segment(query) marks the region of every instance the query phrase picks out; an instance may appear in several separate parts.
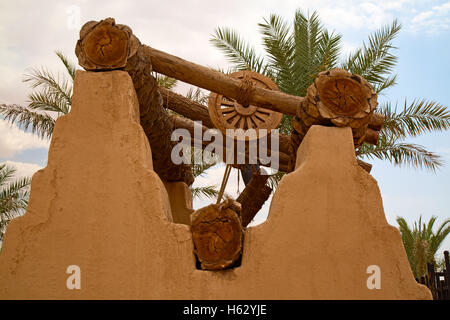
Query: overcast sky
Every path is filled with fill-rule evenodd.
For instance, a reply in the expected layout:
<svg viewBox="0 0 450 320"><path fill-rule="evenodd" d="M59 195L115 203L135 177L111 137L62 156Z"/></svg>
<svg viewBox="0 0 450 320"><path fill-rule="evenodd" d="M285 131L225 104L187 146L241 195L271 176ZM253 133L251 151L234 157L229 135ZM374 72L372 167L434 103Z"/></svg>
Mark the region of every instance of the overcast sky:
<svg viewBox="0 0 450 320"><path fill-rule="evenodd" d="M86 1L14 1L2 0L0 4L0 103L25 104L30 88L21 81L27 68L45 66L50 70L63 71L54 53L55 49L63 51L72 61L76 61L74 50L80 25L89 20L98 20L110 16L116 18L116 22L128 25L143 43L202 65L225 68L229 65L221 53L210 45L209 40L216 27L223 26L235 28L260 51L261 47L257 24L272 13L277 13L291 22L296 9L317 10L326 27L343 35L343 53L348 53L360 46L370 33L395 18L399 19L403 27L400 35L395 41L400 60L396 70L399 75L399 84L379 100L401 101L422 97L435 100L450 107L450 92L448 88L450 69L448 54L450 47L450 1L406 0L379 1L320 1L234 1ZM388 221L395 226L395 216L403 216L411 222L417 219L421 213L426 220L437 214L439 223L450 216L449 196L450 180L450 132L429 135L409 141L421 144L441 155L447 165L435 174L428 171L395 167L384 161L371 161L374 166L372 173L378 182L383 196L384 207ZM27 175L46 165L49 142L11 126L0 118L0 162L7 161L18 166L20 175ZM206 177L199 178L196 184L220 184L224 166L212 168ZM234 196L237 189L237 176L232 172L227 191ZM263 221L268 211L268 203L258 216L257 223ZM195 200L195 207L206 205L209 200ZM450 238L439 251L450 250ZM177 89L183 91L185 87L181 86Z"/></svg>

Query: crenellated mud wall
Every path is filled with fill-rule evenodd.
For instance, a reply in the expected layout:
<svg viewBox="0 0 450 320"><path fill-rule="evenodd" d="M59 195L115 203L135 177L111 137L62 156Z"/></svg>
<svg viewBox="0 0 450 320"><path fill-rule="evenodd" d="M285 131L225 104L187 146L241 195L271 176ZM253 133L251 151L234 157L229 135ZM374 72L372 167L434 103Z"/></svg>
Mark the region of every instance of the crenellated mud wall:
<svg viewBox="0 0 450 320"><path fill-rule="evenodd" d="M238 268L222 271L202 271L196 269L191 234L184 215L191 210L187 190L180 185L164 185L152 168L151 148L139 122L139 108L133 85L127 73L119 71L97 73L77 71L71 112L57 120L49 153L48 165L33 176L30 202L26 215L12 221L8 229L0 259L0 299L405 299L432 299L429 290L414 280L398 230L386 222L377 181L357 165L350 128L312 127L298 149L296 169L283 178L272 200L268 220L261 225L246 229L242 264ZM78 265L81 271L81 289L69 290L65 284L69 276L66 272L69 265ZM381 289L369 289L367 268L372 265L380 267ZM176 212L173 219L171 205Z"/></svg>

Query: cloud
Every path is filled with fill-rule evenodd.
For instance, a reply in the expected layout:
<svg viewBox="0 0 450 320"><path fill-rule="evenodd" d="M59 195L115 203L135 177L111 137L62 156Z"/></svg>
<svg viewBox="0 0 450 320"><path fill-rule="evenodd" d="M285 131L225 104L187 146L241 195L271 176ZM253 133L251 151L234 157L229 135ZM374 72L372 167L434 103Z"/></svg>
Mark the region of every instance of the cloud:
<svg viewBox="0 0 450 320"><path fill-rule="evenodd" d="M0 119L0 158L11 158L16 154L28 149L47 148L49 147L49 141L40 139L35 135L29 132L25 132L19 129L17 126L9 124L6 120Z"/></svg>
<svg viewBox="0 0 450 320"><path fill-rule="evenodd" d="M27 163L11 161L2 162L8 166L13 166L16 170L15 178L30 177L37 171L43 168L42 166L32 163Z"/></svg>
<svg viewBox="0 0 450 320"><path fill-rule="evenodd" d="M421 33L435 34L443 32L450 30L450 0L440 5L434 6L429 10L422 11L416 14L411 20L409 26L409 30L416 33Z"/></svg>

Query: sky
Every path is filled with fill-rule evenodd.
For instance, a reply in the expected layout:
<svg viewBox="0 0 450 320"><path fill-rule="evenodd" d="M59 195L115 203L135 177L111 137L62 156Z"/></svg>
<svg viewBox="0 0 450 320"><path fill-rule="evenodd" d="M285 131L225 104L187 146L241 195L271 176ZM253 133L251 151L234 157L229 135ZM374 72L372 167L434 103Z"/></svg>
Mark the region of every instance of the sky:
<svg viewBox="0 0 450 320"><path fill-rule="evenodd" d="M450 1L423 0L359 1L342 0L338 2L325 0L307 1L270 1L266 0L250 1L159 1L45 1L0 1L0 103L26 105L30 87L22 81L27 69L45 66L49 70L63 74L63 69L54 52L60 50L76 63L74 50L80 28L86 21L114 17L116 22L130 26L141 42L184 59L210 67L226 69L230 65L221 53L209 43L211 36L216 27L230 27L235 29L262 54L261 39L257 25L274 12L291 22L297 8L311 13L316 10L327 29L343 35L343 56L358 48L370 33L397 18L402 25L402 31L394 42L399 61L395 71L398 75L398 85L386 91L379 101L403 102L423 98L433 100L450 107L450 91L448 87L450 70L449 50L450 46ZM420 144L441 155L445 165L435 173L425 170L403 167L396 167L386 161L370 160L373 165L372 175L376 178L382 194L385 213L389 223L396 226L396 216L403 216L409 222L417 220L421 214L426 221L433 215L438 216L437 225L450 216L450 132L439 132L406 141ZM19 176L27 176L46 165L49 141L40 139L29 132L23 132L0 117L0 161L17 166ZM219 165L209 170L206 175L197 179L195 185L220 184L225 166ZM226 191L232 196L236 196L238 188L237 172L232 172ZM262 223L268 213L270 200L256 217L254 224ZM196 199L194 203L195 209L211 203L209 199ZM439 251L450 250L450 236ZM186 86L180 85L175 89L182 93L186 91ZM243 183L241 179L238 190L243 190Z"/></svg>

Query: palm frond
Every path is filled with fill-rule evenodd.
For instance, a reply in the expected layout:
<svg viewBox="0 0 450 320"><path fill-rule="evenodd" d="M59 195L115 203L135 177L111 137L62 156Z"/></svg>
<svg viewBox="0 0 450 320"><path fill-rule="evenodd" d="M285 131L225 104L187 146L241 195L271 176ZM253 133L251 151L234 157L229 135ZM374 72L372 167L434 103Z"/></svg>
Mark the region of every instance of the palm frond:
<svg viewBox="0 0 450 320"><path fill-rule="evenodd" d="M54 127L55 121L49 114L45 113L40 113L32 111L24 107L15 104L11 105L0 104L0 114L4 116L7 121L17 124L21 129L27 130L31 125L32 132L35 133L42 138L45 136L50 139Z"/></svg>
<svg viewBox="0 0 450 320"><path fill-rule="evenodd" d="M320 37L318 50L316 60L315 72L319 72L335 68L338 62L341 51L341 42L342 36L338 34L329 34L328 30L324 29Z"/></svg>
<svg viewBox="0 0 450 320"><path fill-rule="evenodd" d="M210 40L210 41L215 47L222 51L231 63L233 63L235 68L239 70L251 70L259 73L266 74L269 69L263 58L257 55L253 47L246 43L240 35L234 30L227 28L222 28L218 27Z"/></svg>
<svg viewBox="0 0 450 320"><path fill-rule="evenodd" d="M414 100L409 106L406 99L405 100L403 110L397 113L397 103L394 108L393 108L389 102L379 106L379 112L385 115L385 121L383 130L389 134L402 138L409 136L415 137L426 132L438 131L442 131L450 129L450 111L444 106L436 102L423 99L421 100Z"/></svg>
<svg viewBox="0 0 450 320"><path fill-rule="evenodd" d="M314 81L316 73L313 66L317 62L316 58L319 50L321 35L323 28L316 11L310 16L305 16L301 10L297 10L294 19L294 49L293 60L294 58L293 74L296 81L297 92L294 94L301 96L305 96L307 87Z"/></svg>
<svg viewBox="0 0 450 320"><path fill-rule="evenodd" d="M403 244L408 257L408 259L412 267L415 265L413 252L414 248L414 237L413 232L408 225L407 221L402 217L397 217L396 220L399 226L399 228L401 235Z"/></svg>
<svg viewBox="0 0 450 320"><path fill-rule="evenodd" d="M69 61L67 57L60 51L55 51L56 54L64 65L69 75L72 79L72 81L73 81L75 77L76 65Z"/></svg>
<svg viewBox="0 0 450 320"><path fill-rule="evenodd" d="M434 254L439 249L443 242L450 233L450 219L446 219L439 227L435 233L431 235L430 246L430 251L431 249Z"/></svg>
<svg viewBox="0 0 450 320"><path fill-rule="evenodd" d="M364 43L362 47L348 57L346 62L342 63L342 68L359 75L363 77L374 86L374 89L379 92L395 84L395 78L391 74L396 64L398 59L391 51L394 47L391 42L398 34L402 26L395 19L391 25L386 25L369 36L368 45Z"/></svg>
<svg viewBox="0 0 450 320"><path fill-rule="evenodd" d="M395 139L389 139L381 133L379 143L375 146L365 143L358 149L358 157L367 158L371 159L376 158L389 161L395 165L400 166L411 166L417 168L426 168L432 171L434 171L443 165L441 157L434 153L427 150L421 145L399 142Z"/></svg>
<svg viewBox="0 0 450 320"><path fill-rule="evenodd" d="M206 105L208 101L208 95L207 95L199 88L198 87L194 89L192 86L186 94L185 97L196 102L201 104Z"/></svg>
<svg viewBox="0 0 450 320"><path fill-rule="evenodd" d="M0 164L0 187L2 187L8 183L14 175L16 173L16 169L14 167L10 166L8 166L4 163L2 164Z"/></svg>
<svg viewBox="0 0 450 320"><path fill-rule="evenodd" d="M294 78L292 70L293 66L292 58L294 49L292 36L289 31L289 26L279 15L272 14L268 19L264 19L264 23L260 23L259 25L263 38L263 44L268 56L268 62L274 71L276 76L275 79L277 84L281 91L288 93L295 93L296 90Z"/></svg>
<svg viewBox="0 0 450 320"><path fill-rule="evenodd" d="M191 187L191 191L193 196L193 198L202 197L213 199L217 198L219 192L216 185L211 185L209 186L195 187Z"/></svg>
<svg viewBox="0 0 450 320"><path fill-rule="evenodd" d="M157 74L156 77L156 79L159 87L160 86L170 90L174 88L176 86L177 82L177 80L173 78L169 77L165 75Z"/></svg>
<svg viewBox="0 0 450 320"><path fill-rule="evenodd" d="M37 110L41 110L55 112L65 114L69 112L70 108L70 104L68 104L66 100L61 98L58 94L55 94L47 89L40 92L36 92L32 93L28 96L29 108Z"/></svg>
<svg viewBox="0 0 450 320"><path fill-rule="evenodd" d="M71 105L72 101L72 84L64 76L60 78L59 74L55 77L51 72L44 68L39 69L31 69L28 74L25 75L24 82L30 83L32 88L42 87L48 92L62 100L68 105Z"/></svg>
<svg viewBox="0 0 450 320"><path fill-rule="evenodd" d="M31 182L31 178L22 178L11 183L5 187L0 191L0 214L2 214L2 220L9 219L9 220L16 215L22 214L24 209L26 209L28 202L28 189Z"/></svg>

